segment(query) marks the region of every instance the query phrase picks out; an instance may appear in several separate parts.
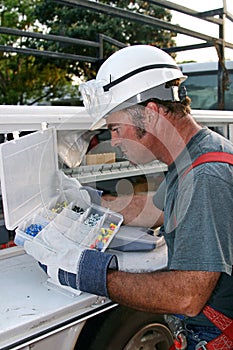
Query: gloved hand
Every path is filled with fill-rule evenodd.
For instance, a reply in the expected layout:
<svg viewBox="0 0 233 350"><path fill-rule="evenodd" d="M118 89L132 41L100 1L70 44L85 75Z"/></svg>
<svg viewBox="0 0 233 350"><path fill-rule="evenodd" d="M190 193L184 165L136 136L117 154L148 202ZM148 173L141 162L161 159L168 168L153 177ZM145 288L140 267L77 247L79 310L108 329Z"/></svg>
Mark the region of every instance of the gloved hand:
<svg viewBox="0 0 233 350"><path fill-rule="evenodd" d="M80 186L80 191L85 191L89 194L91 203L99 205L101 204L101 198L103 191L99 190L97 190L89 186L82 186L81 188Z"/></svg>
<svg viewBox="0 0 233 350"><path fill-rule="evenodd" d="M67 238L55 228L51 230L51 227L49 230L43 229L32 241L25 241L24 248L27 253L35 258L43 269L51 279L64 286L68 286L78 290L102 296L108 296L107 286L106 283L107 277L106 277L108 269L118 269L118 263L117 258L115 255L103 253L95 250L88 249L84 249L71 241Z"/></svg>

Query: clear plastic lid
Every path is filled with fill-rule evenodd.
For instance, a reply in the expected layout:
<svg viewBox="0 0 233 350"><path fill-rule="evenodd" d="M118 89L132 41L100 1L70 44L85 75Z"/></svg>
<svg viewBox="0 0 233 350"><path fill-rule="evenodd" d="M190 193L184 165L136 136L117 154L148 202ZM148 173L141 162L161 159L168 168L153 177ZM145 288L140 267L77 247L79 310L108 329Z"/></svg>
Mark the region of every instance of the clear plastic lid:
<svg viewBox="0 0 233 350"><path fill-rule="evenodd" d="M39 131L25 136L18 139L1 144L0 149L0 173L2 196L4 211L5 224L8 230L13 230L29 216L41 207L46 206L59 190L59 186L57 177L58 167L57 150L56 131L53 127L45 130Z"/></svg>

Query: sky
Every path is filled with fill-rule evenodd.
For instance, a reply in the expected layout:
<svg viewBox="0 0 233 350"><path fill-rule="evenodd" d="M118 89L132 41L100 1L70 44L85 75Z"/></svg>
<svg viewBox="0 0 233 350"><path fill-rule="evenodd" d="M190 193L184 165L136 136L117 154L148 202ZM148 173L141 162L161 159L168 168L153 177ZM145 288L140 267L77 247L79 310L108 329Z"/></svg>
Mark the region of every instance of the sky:
<svg viewBox="0 0 233 350"><path fill-rule="evenodd" d="M172 24L178 24L183 27L198 32L218 38L218 32L219 26L215 24L203 21L191 16L184 15L176 11L172 11ZM197 50L183 51L177 54L176 61L179 63L183 61L192 60L199 62L216 61L218 60L216 50L215 48L206 48ZM200 12L220 8L223 6L223 0L175 0L177 1L171 0L173 2L182 6L187 7ZM186 35L178 34L176 38L176 42L177 46L179 46L202 43L203 41ZM233 22L226 20L225 35L225 40L233 44ZM229 59L233 60L233 49L225 49L225 59ZM226 0L227 4L227 10L233 15L233 0Z"/></svg>

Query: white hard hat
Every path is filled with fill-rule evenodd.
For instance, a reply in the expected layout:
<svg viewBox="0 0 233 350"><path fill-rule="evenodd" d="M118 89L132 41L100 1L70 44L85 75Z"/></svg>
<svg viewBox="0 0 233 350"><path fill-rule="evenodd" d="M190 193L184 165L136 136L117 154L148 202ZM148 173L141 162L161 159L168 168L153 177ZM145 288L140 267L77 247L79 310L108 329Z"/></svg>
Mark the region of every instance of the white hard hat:
<svg viewBox="0 0 233 350"><path fill-rule="evenodd" d="M165 83L172 80L177 79L183 81L187 78L182 73L178 66L171 56L160 49L149 45L136 45L124 48L114 53L103 63L98 72L96 78L80 85L79 89L81 93L85 107L93 119L92 129L104 124L103 117L110 113L147 100L150 98L156 98L163 100L179 101L178 87L165 88Z"/></svg>

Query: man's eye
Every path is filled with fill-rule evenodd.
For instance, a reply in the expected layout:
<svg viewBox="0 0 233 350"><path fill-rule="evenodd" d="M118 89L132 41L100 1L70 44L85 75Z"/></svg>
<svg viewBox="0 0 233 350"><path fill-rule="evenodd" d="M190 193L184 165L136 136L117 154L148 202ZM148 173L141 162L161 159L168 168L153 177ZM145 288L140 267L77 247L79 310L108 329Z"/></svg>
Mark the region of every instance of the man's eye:
<svg viewBox="0 0 233 350"><path fill-rule="evenodd" d="M113 127L112 130L112 132L119 132L119 127Z"/></svg>

